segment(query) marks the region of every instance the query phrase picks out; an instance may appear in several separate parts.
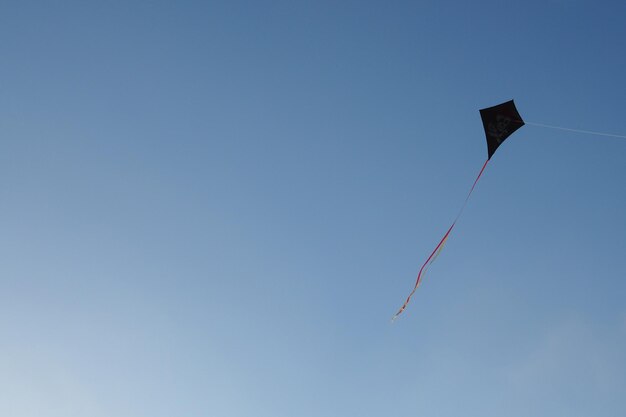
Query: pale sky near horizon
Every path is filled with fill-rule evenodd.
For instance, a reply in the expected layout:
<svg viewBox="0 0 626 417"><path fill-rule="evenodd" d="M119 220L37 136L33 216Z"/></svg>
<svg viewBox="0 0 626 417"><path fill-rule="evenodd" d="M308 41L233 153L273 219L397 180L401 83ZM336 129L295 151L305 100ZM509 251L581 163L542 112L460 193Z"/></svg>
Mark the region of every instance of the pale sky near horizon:
<svg viewBox="0 0 626 417"><path fill-rule="evenodd" d="M524 126L497 150L439 259L433 264L405 313L392 325L390 320L412 288L418 269L453 220L488 152L478 110L514 98L522 117L532 122L626 135L626 3L618 1L437 2L293 1L134 1L0 2L0 415L14 417L162 417L182 416L251 417L422 416L426 417L625 416L626 405L626 140Z"/></svg>

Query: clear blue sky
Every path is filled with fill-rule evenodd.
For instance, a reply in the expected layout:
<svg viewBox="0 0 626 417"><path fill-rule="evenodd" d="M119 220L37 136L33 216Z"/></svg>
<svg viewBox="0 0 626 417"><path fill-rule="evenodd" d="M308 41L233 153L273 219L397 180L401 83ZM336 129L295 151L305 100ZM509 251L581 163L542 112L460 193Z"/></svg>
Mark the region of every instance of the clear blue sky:
<svg viewBox="0 0 626 417"><path fill-rule="evenodd" d="M478 109L514 98L523 117L533 122L626 134L626 4L621 1L433 2L315 1L264 2L86 2L1 2L0 20L0 415L14 417L135 417L216 416L232 417L441 416L626 416L626 141L524 126L497 151L447 245L403 316L392 325L390 319L413 286L417 270L452 221L487 153Z"/></svg>

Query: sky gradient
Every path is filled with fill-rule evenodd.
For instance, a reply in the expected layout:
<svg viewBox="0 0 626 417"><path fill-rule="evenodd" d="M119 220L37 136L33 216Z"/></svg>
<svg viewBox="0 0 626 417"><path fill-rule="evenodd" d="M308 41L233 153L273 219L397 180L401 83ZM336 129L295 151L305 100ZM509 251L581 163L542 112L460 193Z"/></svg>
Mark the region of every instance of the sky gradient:
<svg viewBox="0 0 626 417"><path fill-rule="evenodd" d="M0 415L15 417L139 417L206 416L245 417L426 416L624 416L626 410L626 140L524 126L508 139L493 157L442 254L429 271L406 311L393 325L389 322L412 288L418 269L453 220L488 153L478 110L513 98L527 121L625 135L626 3L617 1L438 2L370 1L172 2L6 1L0 3L0 336Z"/></svg>

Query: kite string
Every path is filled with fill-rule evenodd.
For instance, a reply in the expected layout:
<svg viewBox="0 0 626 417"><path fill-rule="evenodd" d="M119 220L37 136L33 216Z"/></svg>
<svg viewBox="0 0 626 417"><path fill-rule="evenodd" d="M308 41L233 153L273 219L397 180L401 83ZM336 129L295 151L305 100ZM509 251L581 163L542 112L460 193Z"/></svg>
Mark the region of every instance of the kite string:
<svg viewBox="0 0 626 417"><path fill-rule="evenodd" d="M475 187L482 175L490 159L487 159L476 178L462 206L450 227L421 267L418 273L414 287L402 306L392 318L392 322L405 310L413 295L420 284L422 276L428 268L434 261L440 253L457 221L463 212L472 193Z"/></svg>
<svg viewBox="0 0 626 417"><path fill-rule="evenodd" d="M595 131L576 129L564 127L550 125L539 123L524 121L525 124L540 127L559 130L574 132L578 133L595 135L602 136L626 139L626 135L613 134L609 133Z"/></svg>

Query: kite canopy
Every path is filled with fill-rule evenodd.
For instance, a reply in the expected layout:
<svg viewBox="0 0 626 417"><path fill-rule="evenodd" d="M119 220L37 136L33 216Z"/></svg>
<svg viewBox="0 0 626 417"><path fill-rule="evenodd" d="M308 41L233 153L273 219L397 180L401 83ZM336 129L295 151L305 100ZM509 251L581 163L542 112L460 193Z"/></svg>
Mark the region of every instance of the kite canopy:
<svg viewBox="0 0 626 417"><path fill-rule="evenodd" d="M516 108L513 99L495 106L479 110L484 127L488 148L488 160L492 157L496 150L502 143L507 138L518 129L525 124Z"/></svg>

